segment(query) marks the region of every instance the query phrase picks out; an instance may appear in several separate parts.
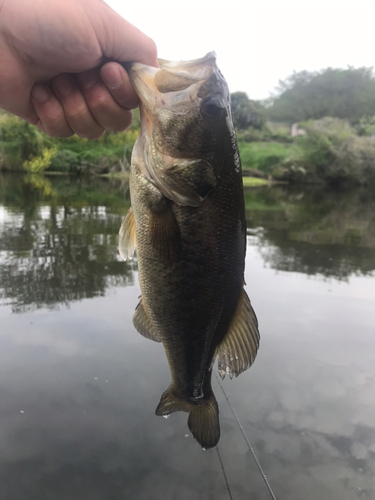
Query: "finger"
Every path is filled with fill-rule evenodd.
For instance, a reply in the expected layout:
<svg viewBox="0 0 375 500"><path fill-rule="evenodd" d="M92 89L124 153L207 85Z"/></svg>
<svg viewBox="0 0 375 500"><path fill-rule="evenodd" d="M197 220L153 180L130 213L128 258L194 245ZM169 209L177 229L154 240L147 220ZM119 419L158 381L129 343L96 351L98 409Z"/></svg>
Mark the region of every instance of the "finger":
<svg viewBox="0 0 375 500"><path fill-rule="evenodd" d="M22 119L33 125L35 125L40 121L38 116L34 108L26 115L22 116Z"/></svg>
<svg viewBox="0 0 375 500"><path fill-rule="evenodd" d="M52 137L60 137L64 138L72 136L74 134L65 117L63 107L59 101L49 88L45 85L37 83L32 89L31 95L32 101L35 111L38 116L40 121L36 124L39 128Z"/></svg>
<svg viewBox="0 0 375 500"><path fill-rule="evenodd" d="M115 131L121 131L126 129L132 122L132 113L127 109L119 105L114 99L100 78L99 74L96 70L92 70L83 74L79 75L78 79L80 83L85 100L92 114L100 125L107 129Z"/></svg>
<svg viewBox="0 0 375 500"><path fill-rule="evenodd" d="M53 88L57 95L62 105L66 119L71 129L78 135L92 140L96 140L104 134L105 130L95 119L90 110L74 76L70 74L61 74L53 79Z"/></svg>
<svg viewBox="0 0 375 500"><path fill-rule="evenodd" d="M113 62L109 62L101 67L101 76L104 83L117 103L124 108L133 109L139 105L139 99L132 85L128 74L124 68L120 64Z"/></svg>

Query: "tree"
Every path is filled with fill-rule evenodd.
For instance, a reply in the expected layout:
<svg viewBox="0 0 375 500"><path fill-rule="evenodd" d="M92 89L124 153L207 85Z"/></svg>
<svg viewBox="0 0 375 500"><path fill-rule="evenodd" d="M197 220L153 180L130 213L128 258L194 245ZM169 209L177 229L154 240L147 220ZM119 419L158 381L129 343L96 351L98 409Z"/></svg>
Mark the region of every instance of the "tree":
<svg viewBox="0 0 375 500"><path fill-rule="evenodd" d="M248 127L252 127L258 129L262 128L265 122L264 109L262 105L258 102L249 100L247 94L243 92L236 92L231 94L231 101L232 117L234 125L237 129L247 129Z"/></svg>
<svg viewBox="0 0 375 500"><path fill-rule="evenodd" d="M272 120L291 123L311 119L318 119L329 116L348 120L353 123L357 123L362 117L375 115L375 80L372 68L354 68L350 67L346 69L338 69L328 68L319 72L295 72L285 80L280 82L277 95L269 111L269 115Z"/></svg>

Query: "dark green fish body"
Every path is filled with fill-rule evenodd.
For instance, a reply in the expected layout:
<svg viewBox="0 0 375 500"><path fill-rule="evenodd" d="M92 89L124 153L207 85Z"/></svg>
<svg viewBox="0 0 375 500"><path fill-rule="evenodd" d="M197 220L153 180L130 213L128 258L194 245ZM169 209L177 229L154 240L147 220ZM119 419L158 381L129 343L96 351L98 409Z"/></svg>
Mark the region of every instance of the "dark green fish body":
<svg viewBox="0 0 375 500"><path fill-rule="evenodd" d="M219 374L237 375L250 366L256 355L259 339L256 319L244 289L244 261L246 246L246 227L240 162L230 115L229 92L225 81L218 69L213 53L200 60L182 63L161 62L160 71L135 64L130 74L141 100L141 133L133 152L130 186L132 206L120 232L120 250L126 259L136 248L142 297L133 319L134 326L144 336L163 343L171 371L172 383L162 397L156 413L164 416L179 410L189 412L189 426L194 436L204 448L216 446L220 435L217 404L211 388L212 367L215 357L219 357Z"/></svg>

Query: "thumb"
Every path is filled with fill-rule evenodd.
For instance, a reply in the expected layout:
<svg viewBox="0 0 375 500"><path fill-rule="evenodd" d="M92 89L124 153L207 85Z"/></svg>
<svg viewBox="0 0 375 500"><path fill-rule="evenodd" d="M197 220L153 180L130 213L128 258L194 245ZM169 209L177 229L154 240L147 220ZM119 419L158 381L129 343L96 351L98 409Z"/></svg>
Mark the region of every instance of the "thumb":
<svg viewBox="0 0 375 500"><path fill-rule="evenodd" d="M119 15L113 9L103 2L101 2L101 9L91 9L89 15L103 54L107 58L119 62L134 61L143 63L152 66L158 66L156 45L152 40L137 28Z"/></svg>

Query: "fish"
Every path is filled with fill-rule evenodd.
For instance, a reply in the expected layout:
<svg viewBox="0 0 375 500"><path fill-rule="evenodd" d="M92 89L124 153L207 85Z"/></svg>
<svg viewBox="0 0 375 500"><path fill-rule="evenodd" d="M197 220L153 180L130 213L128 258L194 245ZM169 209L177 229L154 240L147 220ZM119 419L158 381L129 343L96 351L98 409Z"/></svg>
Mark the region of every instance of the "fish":
<svg viewBox="0 0 375 500"><path fill-rule="evenodd" d="M188 426L194 438L205 449L215 447L220 437L219 409L211 384L213 365L217 357L220 378L237 376L252 365L257 353L260 339L257 318L244 288L244 274L246 243L246 224L241 165L231 114L229 88L217 65L215 52L210 52L202 58L176 62L159 60L159 68L133 62L127 69L133 85L140 99L141 130L132 152L130 182L131 207L120 228L119 245L120 254L126 261L137 254L139 283L142 294L133 317L134 328L145 337L163 344L171 374L171 385L162 395L155 414L167 417L175 411L189 412Z"/></svg>

